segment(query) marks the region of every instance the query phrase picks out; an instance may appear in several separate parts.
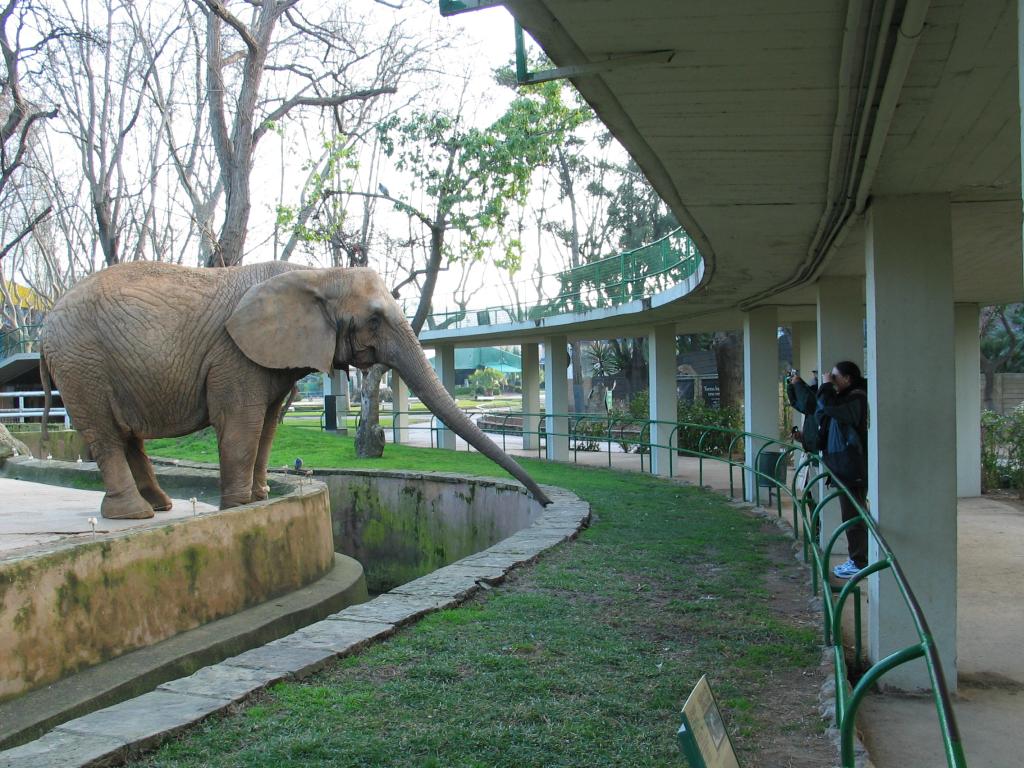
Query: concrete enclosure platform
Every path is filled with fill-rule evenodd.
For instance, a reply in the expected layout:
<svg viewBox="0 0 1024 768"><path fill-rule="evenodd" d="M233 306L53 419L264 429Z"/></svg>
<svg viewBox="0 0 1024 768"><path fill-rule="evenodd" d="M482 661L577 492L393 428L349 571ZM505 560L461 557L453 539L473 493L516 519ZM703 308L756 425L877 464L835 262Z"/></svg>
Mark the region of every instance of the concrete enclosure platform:
<svg viewBox="0 0 1024 768"><path fill-rule="evenodd" d="M84 541L94 536L89 518L97 518L96 535L101 536L109 533L143 529L190 517L195 513L206 513L216 511L217 505L197 500L194 508L187 498L174 498L172 510L147 520L111 520L100 518L99 511L103 491L64 487L4 477L0 477L0 562L14 555L23 556L25 550L69 540Z"/></svg>
<svg viewBox="0 0 1024 768"><path fill-rule="evenodd" d="M96 485L99 473L94 465L19 458L6 461L0 472L5 498L16 501L3 507L5 549L0 564L0 701L51 683L73 672L170 637L307 585L325 575L335 564L328 495L325 485L275 477L270 499L222 511L205 504L195 510L185 501L177 511L134 523L99 519L95 536L86 519L97 515L97 496L61 487L40 488L33 479L75 486ZM217 473L180 466L157 469L162 484L172 496L209 498L217 493ZM24 546L11 545L20 538Z"/></svg>

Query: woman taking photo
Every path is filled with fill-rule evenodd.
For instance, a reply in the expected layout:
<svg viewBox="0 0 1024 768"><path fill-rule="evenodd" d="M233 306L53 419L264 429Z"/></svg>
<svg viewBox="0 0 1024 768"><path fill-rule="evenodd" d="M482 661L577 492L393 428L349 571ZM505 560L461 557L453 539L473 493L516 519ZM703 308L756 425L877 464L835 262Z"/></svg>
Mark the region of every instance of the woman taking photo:
<svg viewBox="0 0 1024 768"><path fill-rule="evenodd" d="M843 522L858 518L857 503L862 509L866 507L867 485L867 437L868 419L867 384L858 366L849 360L836 363L831 372L825 373L817 393L817 416L823 432L827 423L826 438L822 447L822 458L825 464L850 493L839 496ZM867 528L862 521L846 529L849 559L832 570L839 579L850 579L868 564Z"/></svg>

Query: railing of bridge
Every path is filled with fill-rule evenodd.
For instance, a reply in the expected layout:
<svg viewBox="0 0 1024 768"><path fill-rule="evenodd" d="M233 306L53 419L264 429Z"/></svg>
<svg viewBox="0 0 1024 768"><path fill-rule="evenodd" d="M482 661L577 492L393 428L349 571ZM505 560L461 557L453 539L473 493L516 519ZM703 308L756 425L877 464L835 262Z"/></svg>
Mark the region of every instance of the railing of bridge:
<svg viewBox="0 0 1024 768"><path fill-rule="evenodd" d="M0 360L15 354L34 352L38 352L38 340L42 325L24 325L0 333Z"/></svg>
<svg viewBox="0 0 1024 768"><path fill-rule="evenodd" d="M783 494L791 501L793 536L801 541L804 559L812 571L812 589L823 604L823 637L834 658L837 725L841 741L841 766L854 767L856 714L866 694L888 671L919 658L924 660L930 682L929 692L936 707L947 767L966 768L966 760L938 650L924 614L898 560L873 517L815 455L806 454L793 442L725 427L586 414L560 414L474 411L469 414L497 437L507 451L509 436L531 436L538 457L545 455L547 440L565 437L575 461L582 450L593 452L593 444L604 445L610 467L615 446L639 453L641 471L652 471L651 452L659 450L698 459L698 482L703 485L705 461L728 464L730 497L738 490L745 499L750 482L754 503L759 505L762 486L776 490L777 515L783 516ZM868 577L888 571L892 575L916 632L917 641L861 669L861 587ZM876 543L878 558L838 588L830 584L831 553L844 532L860 520ZM823 547L819 542L822 510L841 495L847 495L857 512L857 517L838 526ZM392 437L397 439L400 430L430 430L430 446L438 445L437 435L444 427L435 416L422 412L393 412ZM848 660L843 638L843 608L853 598L853 658ZM650 440L658 424L669 428L669 443L659 444ZM745 461L745 445L750 440L758 447L752 466ZM782 468L795 462L792 480L787 485ZM854 686L850 684L851 663L861 673ZM812 490L825 482L829 489L816 499ZM670 461L670 475L675 473L675 461Z"/></svg>
<svg viewBox="0 0 1024 768"><path fill-rule="evenodd" d="M524 290L536 290L553 298L541 300L531 306L502 305L468 309L446 310L434 313L429 317L427 329L459 328L533 321L567 313L576 313L619 306L628 302L648 298L692 276L698 269L701 258L694 241L679 227L650 244L568 270L541 276L539 287L535 282L524 283Z"/></svg>

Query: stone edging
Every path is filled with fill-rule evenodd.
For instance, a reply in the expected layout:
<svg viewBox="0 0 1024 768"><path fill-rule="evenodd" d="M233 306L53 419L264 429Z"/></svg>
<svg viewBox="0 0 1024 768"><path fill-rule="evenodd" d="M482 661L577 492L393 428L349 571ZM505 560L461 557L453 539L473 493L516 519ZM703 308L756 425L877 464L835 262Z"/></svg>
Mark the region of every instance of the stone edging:
<svg viewBox="0 0 1024 768"><path fill-rule="evenodd" d="M513 568L535 561L543 552L574 538L590 519L590 506L575 495L559 487L543 486L552 502L535 523L488 548L405 584L366 603L352 606L280 639L199 670L191 676L163 683L154 691L64 723L33 742L0 753L0 768L79 768L116 765L163 742L209 716L231 709L248 697L278 681L303 678L336 659L356 652L368 644L387 637L401 627L428 613L456 606L482 589L502 582Z"/></svg>

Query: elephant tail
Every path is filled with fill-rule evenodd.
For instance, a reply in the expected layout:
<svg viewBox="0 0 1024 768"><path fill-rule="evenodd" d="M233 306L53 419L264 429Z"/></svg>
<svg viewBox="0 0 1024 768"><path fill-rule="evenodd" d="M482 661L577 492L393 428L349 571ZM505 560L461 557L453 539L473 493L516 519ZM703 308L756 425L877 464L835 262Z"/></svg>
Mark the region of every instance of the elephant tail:
<svg viewBox="0 0 1024 768"><path fill-rule="evenodd" d="M49 445L48 420L52 403L51 384L51 378L48 366L45 360L45 356L40 352L39 367L44 396L44 404L41 428L41 454Z"/></svg>

